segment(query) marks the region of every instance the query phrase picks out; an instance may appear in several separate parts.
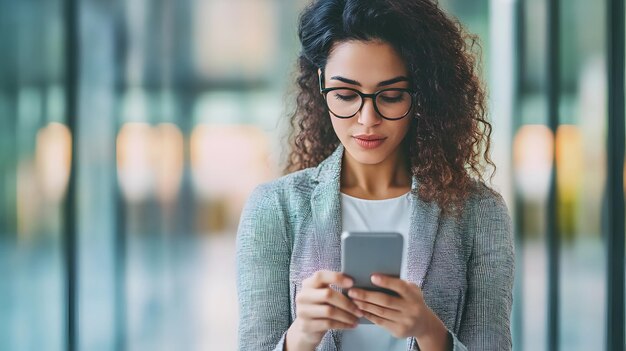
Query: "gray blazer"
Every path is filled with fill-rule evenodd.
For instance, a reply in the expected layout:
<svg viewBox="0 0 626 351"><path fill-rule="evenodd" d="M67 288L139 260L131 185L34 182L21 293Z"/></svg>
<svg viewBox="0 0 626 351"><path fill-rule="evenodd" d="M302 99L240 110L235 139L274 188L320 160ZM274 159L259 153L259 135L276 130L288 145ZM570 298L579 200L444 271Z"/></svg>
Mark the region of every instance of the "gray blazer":
<svg viewBox="0 0 626 351"><path fill-rule="evenodd" d="M339 146L336 151L318 166L293 173L257 187L249 198L241 216L237 237L237 284L240 314L238 340L240 350L283 350L286 331L296 316L295 297L301 289L301 281L320 269L340 271L340 239L341 227L340 176L343 147ZM502 196L478 182L476 190L469 199L460 218L441 215L440 207L435 202L424 202L417 195L417 182L414 177L412 186L411 207L411 225L408 243L407 280L421 286L426 303L443 322L453 339L454 350L508 350L512 348L510 326L514 269L514 254L511 219ZM341 330L328 330L316 350L341 350ZM407 337L407 350L419 350L416 339Z"/></svg>

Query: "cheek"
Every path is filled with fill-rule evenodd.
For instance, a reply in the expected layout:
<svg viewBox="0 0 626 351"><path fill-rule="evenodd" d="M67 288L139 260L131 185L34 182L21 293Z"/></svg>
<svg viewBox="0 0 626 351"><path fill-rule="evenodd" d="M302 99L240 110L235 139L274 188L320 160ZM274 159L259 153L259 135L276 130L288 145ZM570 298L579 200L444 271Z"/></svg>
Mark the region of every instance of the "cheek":
<svg viewBox="0 0 626 351"><path fill-rule="evenodd" d="M351 120L353 119L341 119L330 116L328 117L331 119L331 123L336 134L340 139L340 140L346 137L348 131L349 131L351 124Z"/></svg>
<svg viewBox="0 0 626 351"><path fill-rule="evenodd" d="M402 135L405 136L412 127L413 129L413 123L412 125L411 120L407 117L405 122L405 120L401 121L403 122L402 129Z"/></svg>
<svg viewBox="0 0 626 351"><path fill-rule="evenodd" d="M412 125L411 126L410 120L406 120L406 122L404 119L400 121L395 121L399 123L398 124L394 126L394 133L398 139L402 139L405 137Z"/></svg>

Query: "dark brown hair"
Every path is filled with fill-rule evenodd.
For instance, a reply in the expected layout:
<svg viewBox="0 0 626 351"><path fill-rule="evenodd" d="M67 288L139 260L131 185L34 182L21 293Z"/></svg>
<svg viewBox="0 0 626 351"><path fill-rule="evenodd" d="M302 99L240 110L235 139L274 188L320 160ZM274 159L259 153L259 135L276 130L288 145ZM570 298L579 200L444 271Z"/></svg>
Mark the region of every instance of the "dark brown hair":
<svg viewBox="0 0 626 351"><path fill-rule="evenodd" d="M316 0L303 11L300 17L298 33L302 48L298 61L297 93L295 110L291 116L290 152L288 157L287 172L316 166L333 152L340 143L333 129L325 103L319 89L317 70L324 67L333 44L351 40L381 40L393 46L406 63L412 88L417 92L416 106L407 118L412 118L409 131L402 144L410 162L410 171L419 181L418 195L426 201L436 201L445 212L460 210L476 183L473 178L482 181L486 165L482 161L493 167L492 178L495 171L495 165L489 157L491 126L486 119L486 94L479 77L476 58L481 56L476 36L466 33L458 20L449 17L432 0Z"/></svg>

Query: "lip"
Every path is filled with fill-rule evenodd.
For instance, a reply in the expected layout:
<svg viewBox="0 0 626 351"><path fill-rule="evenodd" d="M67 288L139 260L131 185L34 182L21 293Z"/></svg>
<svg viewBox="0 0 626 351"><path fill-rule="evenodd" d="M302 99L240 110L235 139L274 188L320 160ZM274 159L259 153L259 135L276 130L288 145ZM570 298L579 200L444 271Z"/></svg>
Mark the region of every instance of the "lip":
<svg viewBox="0 0 626 351"><path fill-rule="evenodd" d="M378 147L383 144L386 138L382 136L378 135L356 135L358 136L353 136L353 137L358 145L365 149L373 149Z"/></svg>
<svg viewBox="0 0 626 351"><path fill-rule="evenodd" d="M354 138L363 140L367 141L378 140L382 140L387 138L385 137L380 135L372 134L360 134L362 135L357 135L353 136Z"/></svg>

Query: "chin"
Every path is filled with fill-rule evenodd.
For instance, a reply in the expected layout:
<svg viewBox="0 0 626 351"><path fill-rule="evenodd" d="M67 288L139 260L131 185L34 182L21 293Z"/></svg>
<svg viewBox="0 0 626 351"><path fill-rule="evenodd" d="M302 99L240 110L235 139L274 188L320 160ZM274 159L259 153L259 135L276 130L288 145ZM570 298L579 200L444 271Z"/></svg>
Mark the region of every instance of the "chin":
<svg viewBox="0 0 626 351"><path fill-rule="evenodd" d="M361 149L357 146L352 146L348 147L345 147L346 150L354 160L361 164L373 165L381 163L390 155L386 150L365 150Z"/></svg>

